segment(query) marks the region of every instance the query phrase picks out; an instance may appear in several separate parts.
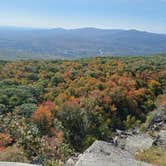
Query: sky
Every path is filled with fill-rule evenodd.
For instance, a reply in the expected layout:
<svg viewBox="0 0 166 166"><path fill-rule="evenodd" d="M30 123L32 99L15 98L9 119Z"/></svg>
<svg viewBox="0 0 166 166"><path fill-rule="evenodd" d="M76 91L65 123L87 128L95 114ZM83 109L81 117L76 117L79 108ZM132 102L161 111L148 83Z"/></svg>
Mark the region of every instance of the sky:
<svg viewBox="0 0 166 166"><path fill-rule="evenodd" d="M23 27L46 28L56 28L60 27L68 29L74 28L91 27L107 29L134 29L152 32L162 33L166 33L166 0L0 0L0 26L12 26Z"/></svg>

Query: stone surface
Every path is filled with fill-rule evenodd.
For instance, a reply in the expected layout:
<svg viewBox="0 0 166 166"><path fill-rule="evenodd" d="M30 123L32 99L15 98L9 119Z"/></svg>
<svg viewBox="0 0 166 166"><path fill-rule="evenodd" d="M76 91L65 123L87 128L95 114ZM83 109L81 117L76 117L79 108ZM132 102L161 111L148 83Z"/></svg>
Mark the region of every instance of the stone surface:
<svg viewBox="0 0 166 166"><path fill-rule="evenodd" d="M22 163L8 162L0 162L0 166L37 166L39 165L35 165Z"/></svg>
<svg viewBox="0 0 166 166"><path fill-rule="evenodd" d="M154 145L161 146L165 146L166 148L166 130L160 130L159 134L158 134L157 138L154 143Z"/></svg>
<svg viewBox="0 0 166 166"><path fill-rule="evenodd" d="M69 159L68 159L65 165L66 166L74 166L75 165L75 161L71 158Z"/></svg>
<svg viewBox="0 0 166 166"><path fill-rule="evenodd" d="M75 166L153 166L150 164L146 163L135 160L130 153L125 150L123 150L120 148L115 146L110 143L108 143L101 141L96 141L94 144L87 149L77 162Z"/></svg>
<svg viewBox="0 0 166 166"><path fill-rule="evenodd" d="M164 127L166 123L166 106L162 106L160 107L155 111L153 112L151 121L149 123L147 127L147 130L158 130L162 128L164 128Z"/></svg>
<svg viewBox="0 0 166 166"><path fill-rule="evenodd" d="M132 153L136 153L134 152L145 150L150 148L153 144L154 140L148 135L144 134L142 134L138 135L128 136L126 140L125 147L126 150Z"/></svg>
<svg viewBox="0 0 166 166"><path fill-rule="evenodd" d="M70 157L70 158L66 161L65 166L75 166L76 163L82 155L82 154L79 153L75 153L75 155Z"/></svg>
<svg viewBox="0 0 166 166"><path fill-rule="evenodd" d="M166 145L166 130L161 130L159 133L159 139L161 143L161 145Z"/></svg>
<svg viewBox="0 0 166 166"><path fill-rule="evenodd" d="M162 121L166 121L166 108L165 107L161 107L159 108L154 112L153 117L151 121L152 124L156 123L160 123Z"/></svg>

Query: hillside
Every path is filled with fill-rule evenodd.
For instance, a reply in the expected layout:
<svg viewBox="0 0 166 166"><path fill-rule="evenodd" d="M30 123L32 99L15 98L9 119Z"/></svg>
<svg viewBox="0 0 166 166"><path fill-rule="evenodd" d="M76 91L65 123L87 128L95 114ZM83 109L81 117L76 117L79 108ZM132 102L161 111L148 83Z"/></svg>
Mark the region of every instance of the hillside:
<svg viewBox="0 0 166 166"><path fill-rule="evenodd" d="M107 30L91 28L74 29L68 30L60 28L54 29L37 29L1 27L0 30L0 59L42 59L40 58L47 59L65 58L72 59L70 58L90 57L100 55L100 56L107 55L146 55L166 52L166 35L162 34L157 34L134 30Z"/></svg>
<svg viewBox="0 0 166 166"><path fill-rule="evenodd" d="M15 61L0 61L0 155L0 161L23 162L53 166L60 162L65 162L69 157L78 152L82 152L92 144L96 140L111 141L116 130L123 130L134 129L143 125L144 131L148 125L145 122L150 119L149 114L158 107L159 108L165 101L166 95L164 95L166 91L166 56L157 55L149 57L109 57L93 58L74 60L61 60L47 61L43 60Z"/></svg>

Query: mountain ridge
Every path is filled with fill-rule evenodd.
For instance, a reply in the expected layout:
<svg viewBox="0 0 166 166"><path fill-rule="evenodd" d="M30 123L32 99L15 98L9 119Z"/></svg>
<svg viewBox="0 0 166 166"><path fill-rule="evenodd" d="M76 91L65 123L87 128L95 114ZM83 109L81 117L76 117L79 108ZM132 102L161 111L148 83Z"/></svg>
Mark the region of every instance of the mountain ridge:
<svg viewBox="0 0 166 166"><path fill-rule="evenodd" d="M145 55L162 53L166 53L166 34L160 34L132 29L128 30L116 29L102 29L90 27L81 28L73 29L55 28L49 29L45 29L13 27L6 28L4 27L0 27L0 59L36 59L45 58L43 59L52 58L65 58L69 59L74 58L78 58L98 56L112 56L141 55Z"/></svg>

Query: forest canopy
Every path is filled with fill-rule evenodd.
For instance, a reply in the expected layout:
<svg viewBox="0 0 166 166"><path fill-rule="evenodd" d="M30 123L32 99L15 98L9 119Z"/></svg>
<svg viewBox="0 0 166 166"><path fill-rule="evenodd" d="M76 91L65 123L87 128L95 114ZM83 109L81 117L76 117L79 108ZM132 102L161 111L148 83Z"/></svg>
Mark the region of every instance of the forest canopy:
<svg viewBox="0 0 166 166"><path fill-rule="evenodd" d="M19 148L21 152L17 150L20 160L39 163L49 162L56 159L55 163L60 160L64 160L75 151L81 151L88 147L94 140L98 139L105 140L110 138L112 133L116 129L126 129L137 126L146 120L146 116L150 111L154 110L156 106L155 102L158 97L166 92L166 55L157 55L159 56L145 57L100 57L76 60L62 60L46 61L42 60L36 61L0 61L0 151L8 150L11 154L11 147L15 148ZM22 159L20 153L23 155Z"/></svg>

